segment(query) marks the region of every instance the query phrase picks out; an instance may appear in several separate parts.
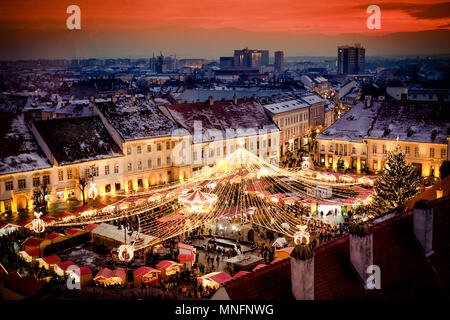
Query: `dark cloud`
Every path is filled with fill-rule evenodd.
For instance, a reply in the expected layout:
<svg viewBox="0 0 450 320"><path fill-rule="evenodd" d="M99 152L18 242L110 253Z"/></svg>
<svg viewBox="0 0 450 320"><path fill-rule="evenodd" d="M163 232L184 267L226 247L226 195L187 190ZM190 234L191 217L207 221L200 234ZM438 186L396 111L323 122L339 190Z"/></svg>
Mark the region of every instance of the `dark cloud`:
<svg viewBox="0 0 450 320"><path fill-rule="evenodd" d="M381 10L388 10L392 11L395 10L404 11L412 17L420 19L441 19L450 17L450 2L445 2L433 4L426 4L404 3L398 2L396 3L392 3L379 5ZM357 9L368 8L369 4L367 5L360 5L353 8Z"/></svg>

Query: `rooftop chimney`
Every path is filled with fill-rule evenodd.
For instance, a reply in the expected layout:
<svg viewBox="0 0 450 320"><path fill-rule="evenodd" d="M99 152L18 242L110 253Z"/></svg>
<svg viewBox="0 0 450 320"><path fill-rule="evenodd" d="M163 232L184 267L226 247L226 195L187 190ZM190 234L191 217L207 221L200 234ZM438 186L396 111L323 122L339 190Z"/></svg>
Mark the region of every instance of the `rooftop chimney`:
<svg viewBox="0 0 450 320"><path fill-rule="evenodd" d="M363 284L367 290L367 280L369 275L367 272L367 268L373 264L373 235L370 227L368 223L364 223L362 224L355 224L351 226L350 233L350 260L352 265Z"/></svg>
<svg viewBox="0 0 450 320"><path fill-rule="evenodd" d="M133 93L130 97L130 101L131 103L135 103L136 99L135 93L134 95Z"/></svg>
<svg viewBox="0 0 450 320"><path fill-rule="evenodd" d="M116 95L112 95L111 100L111 102L115 104L117 100L117 99Z"/></svg>
<svg viewBox="0 0 450 320"><path fill-rule="evenodd" d="M209 106L212 106L214 103L213 97L211 96L208 97L208 102Z"/></svg>
<svg viewBox="0 0 450 320"><path fill-rule="evenodd" d="M366 95L365 98L365 104L368 109L371 105L371 101L372 97L370 95Z"/></svg>
<svg viewBox="0 0 450 320"><path fill-rule="evenodd" d="M95 98L92 94L89 98L90 103L91 102L94 102L95 100Z"/></svg>
<svg viewBox="0 0 450 320"><path fill-rule="evenodd" d="M414 234L422 249L427 257L433 254L432 246L433 228L433 208L431 202L427 200L422 199L415 202L414 206L413 219L413 224Z"/></svg>
<svg viewBox="0 0 450 320"><path fill-rule="evenodd" d="M233 97L233 102L236 106L238 104L238 100L236 94L234 94Z"/></svg>
<svg viewBox="0 0 450 320"><path fill-rule="evenodd" d="M148 102L151 98L151 94L148 92L147 92L145 97Z"/></svg>
<svg viewBox="0 0 450 320"><path fill-rule="evenodd" d="M312 250L309 245L297 245L294 249L291 254L291 282L292 292L296 300L314 300L314 255Z"/></svg>

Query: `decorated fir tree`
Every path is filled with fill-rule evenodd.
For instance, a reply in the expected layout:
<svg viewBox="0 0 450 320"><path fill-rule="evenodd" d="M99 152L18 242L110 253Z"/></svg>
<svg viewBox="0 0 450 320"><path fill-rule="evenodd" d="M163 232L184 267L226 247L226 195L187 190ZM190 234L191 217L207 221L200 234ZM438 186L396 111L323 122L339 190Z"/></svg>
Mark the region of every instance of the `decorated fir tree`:
<svg viewBox="0 0 450 320"><path fill-rule="evenodd" d="M420 192L419 183L420 185L420 178L417 174L414 166L405 162L405 155L399 145L397 145L395 150L388 153L386 164L381 175L376 179L374 187L375 191L370 207L375 213L383 213L395 208L409 200Z"/></svg>

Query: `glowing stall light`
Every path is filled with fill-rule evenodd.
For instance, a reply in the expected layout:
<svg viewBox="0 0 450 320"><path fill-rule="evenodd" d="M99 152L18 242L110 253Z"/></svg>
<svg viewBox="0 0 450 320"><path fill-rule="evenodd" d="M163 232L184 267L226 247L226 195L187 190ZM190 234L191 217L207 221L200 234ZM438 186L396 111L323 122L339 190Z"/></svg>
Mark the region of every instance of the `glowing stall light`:
<svg viewBox="0 0 450 320"><path fill-rule="evenodd" d="M287 223L285 222L280 225L285 229L288 230L290 229L290 225Z"/></svg>
<svg viewBox="0 0 450 320"><path fill-rule="evenodd" d="M236 225L232 225L232 231L238 231L238 227Z"/></svg>
<svg viewBox="0 0 450 320"><path fill-rule="evenodd" d="M91 182L90 185L90 187L88 191L88 197L94 199L98 198L99 192L95 182Z"/></svg>
<svg viewBox="0 0 450 320"><path fill-rule="evenodd" d="M263 167L258 171L257 175L257 179L260 179L261 177L273 175L274 172L268 168L267 167Z"/></svg>
<svg viewBox="0 0 450 320"><path fill-rule="evenodd" d="M308 170L310 168L309 161L309 157L305 157L301 158L303 159L301 166L302 170Z"/></svg>
<svg viewBox="0 0 450 320"><path fill-rule="evenodd" d="M212 182L209 183L205 186L210 190L212 190L216 188L217 184L218 183Z"/></svg>
<svg viewBox="0 0 450 320"><path fill-rule="evenodd" d="M296 245L301 244L302 244L304 239L306 240L306 243L304 244L309 244L310 242L310 233L307 231L306 230L308 226L306 225L297 225L297 227L299 230L294 235L294 242Z"/></svg>
<svg viewBox="0 0 450 320"><path fill-rule="evenodd" d="M134 250L133 246L129 245L121 245L118 249L118 259L124 262L128 262L132 260L134 256Z"/></svg>
<svg viewBox="0 0 450 320"><path fill-rule="evenodd" d="M34 212L35 219L32 220L31 225L33 231L37 233L41 233L44 232L45 228L45 222L41 219L39 218L42 216L42 212Z"/></svg>

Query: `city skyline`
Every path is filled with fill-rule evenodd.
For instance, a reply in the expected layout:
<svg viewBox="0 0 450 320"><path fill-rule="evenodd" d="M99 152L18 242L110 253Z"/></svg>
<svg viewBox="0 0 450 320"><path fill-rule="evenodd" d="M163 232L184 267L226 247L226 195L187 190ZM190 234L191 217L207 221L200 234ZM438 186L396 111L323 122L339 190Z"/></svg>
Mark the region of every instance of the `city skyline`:
<svg viewBox="0 0 450 320"><path fill-rule="evenodd" d="M81 30L67 30L66 19L70 16L66 12L68 4L56 1L9 3L0 3L0 38L8 44L0 54L0 59L81 58L145 57L160 51L187 57L216 58L229 54L229 49L243 47L264 48L271 51L283 50L286 56L334 56L336 47L342 45L360 43L367 48L368 55L425 54L450 54L450 47L447 40L449 36L449 3L415 1L386 4L384 0L378 3L381 10L381 29L368 30L366 22L369 15L366 11L369 4L356 5L351 2L324 2L320 4L300 4L268 1L239 3L240 10L236 13L237 1L230 1L220 4L216 1L199 1L188 5L174 1L159 3L131 0L126 6L108 1L92 3L81 1L76 2L81 11Z"/></svg>

